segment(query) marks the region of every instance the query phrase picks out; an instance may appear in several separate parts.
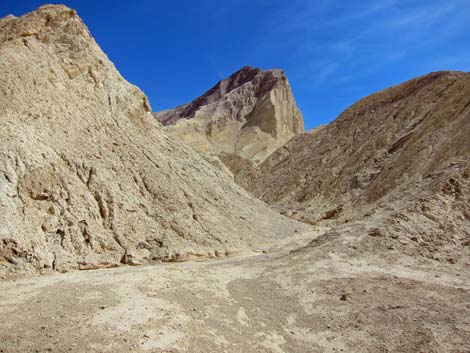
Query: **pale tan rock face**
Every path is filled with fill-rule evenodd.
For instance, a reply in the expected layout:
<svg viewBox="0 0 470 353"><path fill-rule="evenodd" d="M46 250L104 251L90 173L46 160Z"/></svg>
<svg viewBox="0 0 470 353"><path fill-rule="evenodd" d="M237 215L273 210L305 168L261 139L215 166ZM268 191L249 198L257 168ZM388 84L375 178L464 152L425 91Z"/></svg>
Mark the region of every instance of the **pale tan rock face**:
<svg viewBox="0 0 470 353"><path fill-rule="evenodd" d="M237 176L237 181L253 193L291 217L314 224L324 220L335 219L340 222L363 219L382 230L376 233L394 237L395 247L405 246L407 250L413 249L432 258L433 253L451 247L462 255L462 249L468 252L470 241L470 74L459 72L438 72L409 81L365 98L344 112L332 123L312 132L299 135L274 153L254 171Z"/></svg>
<svg viewBox="0 0 470 353"><path fill-rule="evenodd" d="M221 81L202 96L189 103L171 110L154 113L155 117L165 126L170 135L178 137L201 153L219 156L234 155L258 164L290 139L303 131L303 118L297 106L286 76L281 70L270 70L264 71L249 67L245 67L226 79Z"/></svg>
<svg viewBox="0 0 470 353"><path fill-rule="evenodd" d="M20 18L8 17L0 21L0 198L0 272L84 269L129 264L149 263L161 260L176 260L191 256L215 256L249 248L260 242L289 234L299 226L279 216L237 187L191 149L169 138L152 115L147 98L138 88L125 81L95 42L86 27L74 11L66 7L48 5Z"/></svg>

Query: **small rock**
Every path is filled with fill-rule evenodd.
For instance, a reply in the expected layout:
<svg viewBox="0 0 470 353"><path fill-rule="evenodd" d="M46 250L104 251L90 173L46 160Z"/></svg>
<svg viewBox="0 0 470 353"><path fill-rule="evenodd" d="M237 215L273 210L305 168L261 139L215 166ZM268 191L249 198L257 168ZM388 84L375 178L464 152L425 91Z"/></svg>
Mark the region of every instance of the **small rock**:
<svg viewBox="0 0 470 353"><path fill-rule="evenodd" d="M369 228L368 234L369 236L376 237L382 237L383 235L380 230L381 229L375 228L371 228L370 230Z"/></svg>

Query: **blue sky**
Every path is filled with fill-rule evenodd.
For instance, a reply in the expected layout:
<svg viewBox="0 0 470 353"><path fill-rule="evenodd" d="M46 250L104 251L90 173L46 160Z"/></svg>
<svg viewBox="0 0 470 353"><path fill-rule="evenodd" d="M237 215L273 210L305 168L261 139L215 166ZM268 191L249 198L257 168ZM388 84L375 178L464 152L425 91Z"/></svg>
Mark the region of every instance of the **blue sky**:
<svg viewBox="0 0 470 353"><path fill-rule="evenodd" d="M192 100L223 78L245 65L267 68L283 68L287 74L308 129L331 121L342 111L359 99L376 91L426 73L439 70L455 70L470 71L470 0L268 0L175 0L171 1L147 0L120 1L64 0L59 2L75 8L88 26L95 38L126 79L140 87L148 95L154 110L167 109ZM44 2L32 0L0 0L0 17L11 13L18 16L39 7Z"/></svg>

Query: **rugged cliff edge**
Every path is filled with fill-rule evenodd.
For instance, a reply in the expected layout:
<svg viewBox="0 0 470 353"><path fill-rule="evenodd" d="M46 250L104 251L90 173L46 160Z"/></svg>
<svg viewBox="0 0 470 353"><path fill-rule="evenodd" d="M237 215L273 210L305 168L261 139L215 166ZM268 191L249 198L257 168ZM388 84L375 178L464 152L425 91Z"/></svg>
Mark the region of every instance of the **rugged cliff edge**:
<svg viewBox="0 0 470 353"><path fill-rule="evenodd" d="M261 162L275 150L297 134L303 132L303 117L298 109L286 76L281 70L269 70L265 71L247 66L217 84L207 92L190 103L181 106L171 110L154 113L155 117L164 125L170 134L179 138L206 156L219 157L228 168L236 174L242 165L245 168Z"/></svg>
<svg viewBox="0 0 470 353"><path fill-rule="evenodd" d="M147 99L139 89L125 81L95 42L75 11L63 6L48 5L19 18L8 16L0 21L0 188L0 274L10 274L20 271L40 272L51 270L63 271L183 259L193 256L224 256L230 252L252 248L261 242L287 235L301 227L269 210L265 205L231 183L219 172L192 150L168 137L158 122L152 117Z"/></svg>

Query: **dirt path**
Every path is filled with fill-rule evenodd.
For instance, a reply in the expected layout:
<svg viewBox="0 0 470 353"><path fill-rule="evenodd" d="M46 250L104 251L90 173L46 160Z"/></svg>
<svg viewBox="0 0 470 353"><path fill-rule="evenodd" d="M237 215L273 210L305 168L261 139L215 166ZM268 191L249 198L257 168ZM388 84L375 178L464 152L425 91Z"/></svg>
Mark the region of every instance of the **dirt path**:
<svg viewBox="0 0 470 353"><path fill-rule="evenodd" d="M296 252L278 252L204 262L176 263L145 267L125 267L114 269L73 273L0 283L0 352L228 352L470 352L470 275L459 268L441 264L417 263L408 258L392 263L384 258L359 251L351 253L349 245L327 244L316 247L308 247Z"/></svg>

